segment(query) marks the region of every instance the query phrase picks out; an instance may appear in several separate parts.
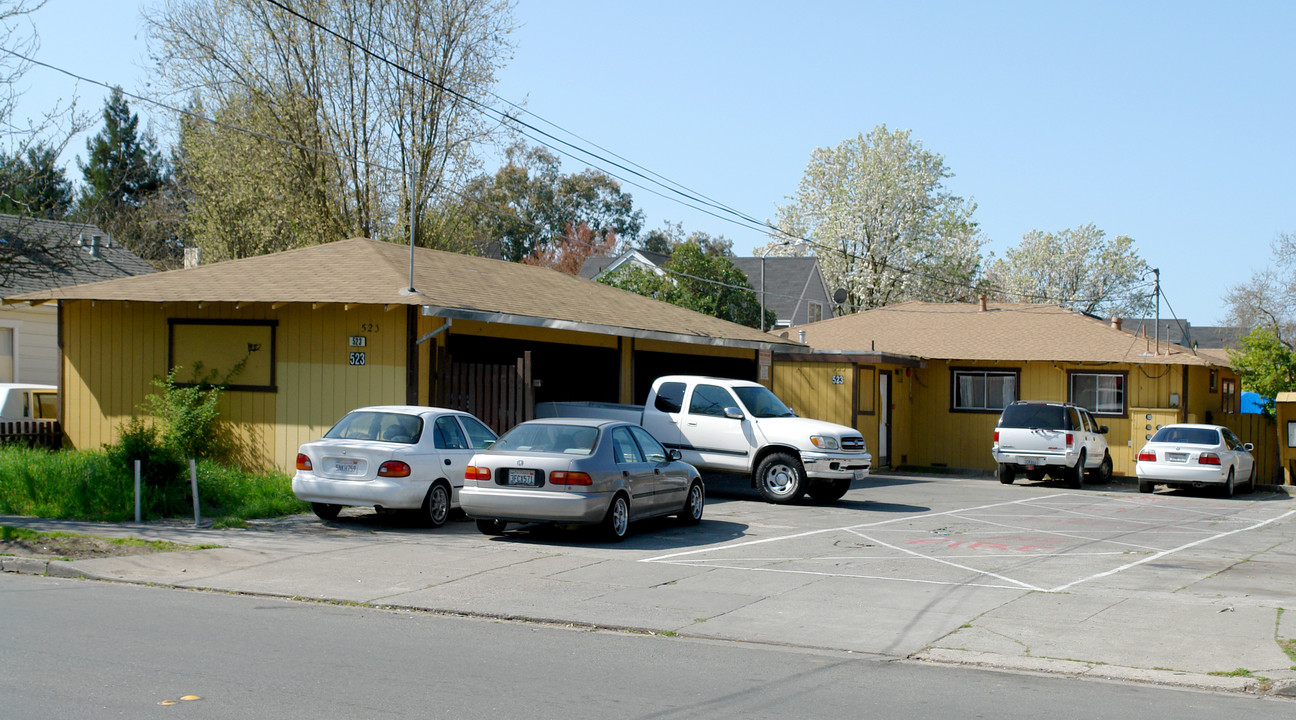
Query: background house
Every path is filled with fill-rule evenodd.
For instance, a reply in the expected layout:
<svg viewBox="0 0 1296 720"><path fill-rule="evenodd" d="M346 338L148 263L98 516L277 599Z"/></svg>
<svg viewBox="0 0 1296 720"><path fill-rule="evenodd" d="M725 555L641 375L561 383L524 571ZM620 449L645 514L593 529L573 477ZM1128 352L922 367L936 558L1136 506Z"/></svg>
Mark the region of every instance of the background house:
<svg viewBox="0 0 1296 720"><path fill-rule="evenodd" d="M1054 306L1015 304L946 304L910 302L849 315L797 328L814 351L810 356L776 357L773 389L801 412L860 428L872 448L895 465L993 469L990 444L997 417L1006 403L1019 399L1070 401L1088 408L1099 422L1109 427L1108 440L1116 474L1133 475L1137 451L1158 426L1178 422L1213 422L1231 427L1243 440L1255 443L1262 481L1273 471L1273 428L1258 416L1241 414L1237 377L1225 357L1163 342L1159 354L1151 340L1112 323ZM863 355L846 364L839 357L851 353ZM910 355L918 364L898 361Z"/></svg>
<svg viewBox="0 0 1296 720"><path fill-rule="evenodd" d="M777 318L774 328L796 326L829 318L834 315L833 304L817 259L813 256L801 257L772 257L733 257L729 258L739 270L745 274L750 285L763 300L766 309L774 312ZM631 250L615 257L600 256L587 258L579 273L581 277L594 279L628 265L642 267L659 273L670 256L638 250Z"/></svg>
<svg viewBox="0 0 1296 720"><path fill-rule="evenodd" d="M0 243L7 247L4 256L17 255L0 272L0 300L24 293L156 272L152 267L94 225L37 219L0 214ZM0 381L59 385L56 305L0 304Z"/></svg>
<svg viewBox="0 0 1296 720"><path fill-rule="evenodd" d="M1137 334L1147 335L1155 339L1159 337L1162 342L1168 342L1183 346L1211 349L1230 348L1239 348L1240 338L1246 334L1241 328L1226 326L1193 326L1189 321L1169 318L1131 318L1123 321L1123 327Z"/></svg>
<svg viewBox="0 0 1296 720"><path fill-rule="evenodd" d="M27 302L58 301L65 390L61 398L65 431L73 447L92 448L114 441L117 428L153 389L149 381L179 366L178 381L191 381L196 367L230 384L222 399L222 416L238 431L246 464L292 470L299 444L320 437L341 415L358 406L397 403L449 406L471 411L500 432L527 418L536 400L643 402L656 376L678 372L768 380L773 352L797 350L796 342L549 269L426 249L358 238L263 256L79 286L48 289L9 299Z"/></svg>

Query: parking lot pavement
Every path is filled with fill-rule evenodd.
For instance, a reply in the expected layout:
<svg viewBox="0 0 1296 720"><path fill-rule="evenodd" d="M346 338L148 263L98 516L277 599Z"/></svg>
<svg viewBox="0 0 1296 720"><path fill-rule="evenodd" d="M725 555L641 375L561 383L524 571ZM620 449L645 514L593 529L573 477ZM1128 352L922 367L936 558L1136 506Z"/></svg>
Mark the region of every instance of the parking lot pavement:
<svg viewBox="0 0 1296 720"><path fill-rule="evenodd" d="M246 531L195 529L175 523L100 526L0 516L0 524L220 544L223 549L50 564L50 574L366 603L383 606L672 633L687 636L866 652L901 658L1142 679L1225 688L1280 688L1296 674L1279 641L1296 639L1296 613L1290 613L1296 579L1296 502L1284 492L1264 491L1229 499L1178 491L1141 495L1129 484L1114 483L1071 490L1050 482L1005 486L988 479L893 474L870 477L835 505L769 506L744 489L712 483L704 523L692 529L664 519L639 524L623 544L603 544L586 532L537 527L495 538L480 535L468 520L430 531L361 509L349 509L334 523L303 516L261 523Z"/></svg>

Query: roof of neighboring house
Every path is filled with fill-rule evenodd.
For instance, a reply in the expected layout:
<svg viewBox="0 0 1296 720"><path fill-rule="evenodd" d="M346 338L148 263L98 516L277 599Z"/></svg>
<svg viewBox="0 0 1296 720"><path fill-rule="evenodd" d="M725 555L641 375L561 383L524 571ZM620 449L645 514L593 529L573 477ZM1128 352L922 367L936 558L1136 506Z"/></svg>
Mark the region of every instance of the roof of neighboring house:
<svg viewBox="0 0 1296 720"><path fill-rule="evenodd" d="M642 264L646 263L660 267L668 261L670 256L665 254L636 249L616 256L592 256L587 258L578 272L579 277L590 279L595 279L611 266L615 264L619 266L627 262Z"/></svg>
<svg viewBox="0 0 1296 720"><path fill-rule="evenodd" d="M409 293L411 253L408 246L360 237L272 254L147 275L25 294L5 301L110 300L148 302L323 303L417 305L436 316L601 332L613 335L655 337L677 341L793 350L801 345L771 336L761 331L546 268L416 247L413 258L415 294Z"/></svg>
<svg viewBox="0 0 1296 720"><path fill-rule="evenodd" d="M30 245L35 252L25 253L13 265L0 275L0 296L4 297L53 288L153 273L155 269L95 225L31 218L0 214L0 244L20 240Z"/></svg>
<svg viewBox="0 0 1296 720"><path fill-rule="evenodd" d="M1220 348L1237 347L1241 336L1245 334L1240 328L1228 326L1194 326L1189 321L1172 318L1132 318L1124 320L1124 327L1132 331L1155 337L1159 336L1162 340L1186 346L1195 345L1199 348Z"/></svg>
<svg viewBox="0 0 1296 720"><path fill-rule="evenodd" d="M829 295L821 273L817 272L818 262L815 257L770 256L765 258L757 257L728 257L737 269L745 274L752 289L759 291L762 286L762 259L764 276L765 306L783 320L791 319L811 299L821 303ZM614 265L619 266L629 262L641 264L645 262L661 267L669 260L669 255L638 250L632 250L615 257L595 256L587 258L579 272L579 276L594 279ZM825 308L825 314L832 314Z"/></svg>
<svg viewBox="0 0 1296 720"><path fill-rule="evenodd" d="M881 351L933 359L979 361L1050 361L1080 363L1130 363L1228 366L1227 360L1162 341L1159 355L1155 355L1152 340L1126 329L1116 330L1108 322L1052 305L990 303L983 312L978 304L907 302L805 325L784 333L805 331L806 343L817 350Z"/></svg>

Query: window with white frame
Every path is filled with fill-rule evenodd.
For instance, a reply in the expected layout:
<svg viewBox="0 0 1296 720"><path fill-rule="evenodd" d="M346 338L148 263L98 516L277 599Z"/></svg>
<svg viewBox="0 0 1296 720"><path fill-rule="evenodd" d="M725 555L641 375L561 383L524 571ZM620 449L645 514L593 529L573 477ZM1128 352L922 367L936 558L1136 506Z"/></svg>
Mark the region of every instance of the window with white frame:
<svg viewBox="0 0 1296 720"><path fill-rule="evenodd" d="M1014 371L970 369L953 369L953 409L967 411L999 411L1017 399L1018 372Z"/></svg>
<svg viewBox="0 0 1296 720"><path fill-rule="evenodd" d="M1125 415L1125 383L1126 377L1124 373L1090 373L1072 372L1070 376L1070 402L1087 409L1093 414L1102 415Z"/></svg>
<svg viewBox="0 0 1296 720"><path fill-rule="evenodd" d="M16 382L15 371L16 364L15 351L15 328L0 326L0 382Z"/></svg>
<svg viewBox="0 0 1296 720"><path fill-rule="evenodd" d="M808 302L808 323L820 322L823 318L823 308L822 304L815 302Z"/></svg>

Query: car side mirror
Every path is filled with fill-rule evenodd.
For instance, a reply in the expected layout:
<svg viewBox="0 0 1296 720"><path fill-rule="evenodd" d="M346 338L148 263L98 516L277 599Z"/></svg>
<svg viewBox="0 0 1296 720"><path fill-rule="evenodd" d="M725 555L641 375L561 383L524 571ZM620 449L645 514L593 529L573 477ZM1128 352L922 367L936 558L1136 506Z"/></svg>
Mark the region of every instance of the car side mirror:
<svg viewBox="0 0 1296 720"><path fill-rule="evenodd" d="M1249 452L1253 451L1254 447L1252 443L1244 443L1242 448L1248 452Z"/></svg>
<svg viewBox="0 0 1296 720"><path fill-rule="evenodd" d="M668 457L673 461L678 461L682 459L682 452L678 449L670 449L668 452Z"/></svg>
<svg viewBox="0 0 1296 720"><path fill-rule="evenodd" d="M740 409L736 407L726 407L724 411L725 418L741 420L744 416Z"/></svg>
<svg viewBox="0 0 1296 720"><path fill-rule="evenodd" d="M1102 425L1098 427L1098 432L1101 434L1106 434L1110 431L1109 430L1108 426L1104 425Z"/></svg>

